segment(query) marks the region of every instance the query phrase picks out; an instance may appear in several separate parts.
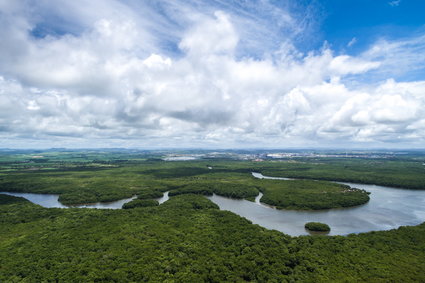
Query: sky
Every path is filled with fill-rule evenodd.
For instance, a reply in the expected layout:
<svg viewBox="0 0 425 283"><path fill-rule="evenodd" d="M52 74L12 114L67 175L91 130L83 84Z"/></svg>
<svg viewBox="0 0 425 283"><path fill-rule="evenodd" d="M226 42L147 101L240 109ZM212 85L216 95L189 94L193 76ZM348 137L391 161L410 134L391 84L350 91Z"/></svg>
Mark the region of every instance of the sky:
<svg viewBox="0 0 425 283"><path fill-rule="evenodd" d="M421 0L252 0L156 0L0 0L0 148L101 148L108 147L143 148L311 148L425 148L425 1Z"/></svg>

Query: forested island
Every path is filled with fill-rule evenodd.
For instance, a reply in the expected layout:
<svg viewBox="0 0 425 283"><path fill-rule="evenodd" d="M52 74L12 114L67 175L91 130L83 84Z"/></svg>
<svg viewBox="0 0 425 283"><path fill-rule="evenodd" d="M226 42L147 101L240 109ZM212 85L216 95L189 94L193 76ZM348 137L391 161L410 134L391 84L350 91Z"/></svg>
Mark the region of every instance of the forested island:
<svg viewBox="0 0 425 283"><path fill-rule="evenodd" d="M330 228L327 224L318 222L309 222L305 224L305 228L311 231L320 232L329 232L330 230Z"/></svg>
<svg viewBox="0 0 425 283"><path fill-rule="evenodd" d="M114 152L68 151L2 153L0 159L0 191L58 194L62 204L74 204L116 200L138 196L119 210L79 208L45 208L21 198L0 194L0 282L38 281L150 281L155 282L169 280L180 282L266 281L279 282L302 281L316 282L339 281L397 281L410 282L425 281L423 270L425 266L425 224L384 231L336 236L305 236L293 237L277 231L265 229L231 212L222 210L205 196L217 195L252 201L262 192L261 202L281 209L314 210L359 206L368 202L370 195L365 191L329 181L337 169L342 179L360 183L368 182L375 173L379 184L385 182L403 188L424 189L423 164L424 157L416 155L391 159L383 158L308 158L252 161L226 157L214 158L208 157L187 161L164 161L164 153L118 151ZM266 180L253 177L250 172L261 172L265 175L301 178L298 180ZM170 199L159 206L156 200L168 191ZM319 168L325 172L317 179Z"/></svg>

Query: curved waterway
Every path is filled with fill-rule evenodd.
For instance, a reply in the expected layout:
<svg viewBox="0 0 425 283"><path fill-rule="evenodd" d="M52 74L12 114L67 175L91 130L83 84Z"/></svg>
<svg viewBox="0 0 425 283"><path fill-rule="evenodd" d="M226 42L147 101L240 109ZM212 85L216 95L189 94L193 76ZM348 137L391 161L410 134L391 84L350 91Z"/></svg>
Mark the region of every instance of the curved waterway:
<svg viewBox="0 0 425 283"><path fill-rule="evenodd" d="M58 199L60 195L54 194L44 194L28 193L6 192L0 192L0 194L4 194L19 197L23 197L31 202L47 208L86 208L109 209L121 209L124 204L129 202L137 197L136 195L132 197L110 202L100 202L88 204L72 205L69 206L61 204ZM163 194L164 195L156 200L161 204L169 199L168 191Z"/></svg>
<svg viewBox="0 0 425 283"><path fill-rule="evenodd" d="M23 197L31 202L47 208L87 208L110 209L121 209L123 204L127 203L136 198L136 196L129 198L119 200L110 202L100 202L87 204L73 205L68 206L63 204L58 201L59 195L55 194L45 194L27 193L5 192L0 192L0 194L4 194L19 197Z"/></svg>
<svg viewBox="0 0 425 283"><path fill-rule="evenodd" d="M411 190L372 185L339 182L344 184L371 192L369 202L363 205L350 208L313 211L279 210L260 202L262 193L257 196L254 202L215 195L206 197L223 209L230 211L248 219L254 223L269 229L274 229L293 236L310 234L304 228L305 222L322 222L328 224L331 228L329 235L346 235L352 233L357 233L382 230L387 230L408 225L417 225L425 221L425 190ZM124 203L131 201L134 197L106 203L98 203L73 206L65 206L58 201L58 195L50 194L16 193L6 192L1 193L25 198L32 202L48 208L52 207L65 208L74 207L85 208L120 209ZM261 179L288 180L288 178L262 176L262 174L253 172L253 176ZM160 204L170 199L166 191L162 197L157 199Z"/></svg>
<svg viewBox="0 0 425 283"><path fill-rule="evenodd" d="M357 233L392 229L407 225L417 225L425 221L425 190L415 190L401 189L381 186L350 183L341 183L371 192L369 202L363 205L350 208L313 211L279 210L263 204L260 201L262 194L257 197L255 202L244 200L232 199L216 195L207 197L212 201L218 205L223 210L227 210L235 213L248 219L254 223L269 229L274 229L294 236L310 234L304 228L305 222L322 222L328 224L331 228L329 235L346 235L352 233ZM280 180L286 180L287 178L270 177L261 175L260 173L253 173L252 175L257 178Z"/></svg>

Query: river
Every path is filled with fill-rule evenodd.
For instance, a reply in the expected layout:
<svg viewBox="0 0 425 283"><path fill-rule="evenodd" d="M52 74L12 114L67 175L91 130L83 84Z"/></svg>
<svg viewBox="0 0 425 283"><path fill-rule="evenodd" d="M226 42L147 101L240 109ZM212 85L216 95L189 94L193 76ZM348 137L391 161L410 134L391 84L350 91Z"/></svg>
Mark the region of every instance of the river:
<svg viewBox="0 0 425 283"><path fill-rule="evenodd" d="M329 235L346 235L352 233L357 233L392 229L407 225L417 225L425 221L425 190L415 190L401 189L381 186L350 183L341 183L371 192L369 202L363 205L350 208L315 211L279 210L263 204L260 201L262 194L260 193L255 202L245 200L233 199L216 195L206 197L223 209L230 211L248 219L254 223L269 229L274 229L293 236L306 235L310 233L304 229L305 222L322 222L328 224L331 228ZM35 203L45 207L69 208L58 201L58 195L0 192L0 193L23 197ZM118 209L136 197L110 202L81 205L72 207L77 207L109 209ZM288 178L262 176L262 174L253 172L253 176L260 179L287 180ZM168 200L168 192L165 192L163 197L157 199L160 204Z"/></svg>
<svg viewBox="0 0 425 283"><path fill-rule="evenodd" d="M110 202L98 202L89 204L73 205L68 206L63 204L58 201L59 195L53 194L44 194L28 193L6 192L0 192L0 194L5 194L18 197L22 197L34 203L47 208L87 208L110 209L121 209L123 204L127 203L136 198L136 196L129 198L119 200Z"/></svg>
<svg viewBox="0 0 425 283"><path fill-rule="evenodd" d="M322 222L328 224L331 228L329 235L346 235L352 233L357 233L392 229L407 225L417 225L425 221L425 190L415 190L401 189L381 186L352 183L342 183L356 188L363 189L371 193L369 202L360 206L349 208L314 211L282 210L275 209L259 202L261 195L256 198L256 203L245 200L232 199L216 195L207 198L216 203L223 210L227 210L235 213L248 219L254 223L269 229L274 229L294 236L310 234L304 229L305 222ZM260 178L278 180L286 180L287 178L270 177L264 176L259 173L253 173L253 177Z"/></svg>

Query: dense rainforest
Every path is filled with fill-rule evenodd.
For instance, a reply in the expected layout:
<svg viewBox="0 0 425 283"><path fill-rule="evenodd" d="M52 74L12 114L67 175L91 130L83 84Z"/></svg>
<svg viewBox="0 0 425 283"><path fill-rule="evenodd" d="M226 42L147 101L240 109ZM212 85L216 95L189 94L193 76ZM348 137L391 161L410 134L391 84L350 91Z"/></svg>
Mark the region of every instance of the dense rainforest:
<svg viewBox="0 0 425 283"><path fill-rule="evenodd" d="M313 210L355 206L366 203L369 199L367 192L331 182L310 180L291 180L287 181L258 179L252 176L250 172L260 169L258 163L250 162L226 161L202 161L170 162L145 160L136 162L117 162L108 166L103 165L96 168L97 163L91 163L78 167L65 167L61 164L54 163L50 165L58 167L41 170L28 169L0 172L0 191L59 194L59 201L66 205L112 201L137 195L139 199L150 199L160 197L165 191L169 191L170 196L190 193L195 194L210 195L214 194L234 198L253 200L261 191L264 195L261 202L280 208ZM261 163L262 168L268 164L272 169L277 166L275 162ZM207 166L213 164L213 167Z"/></svg>
<svg viewBox="0 0 425 283"><path fill-rule="evenodd" d="M290 282L369 281L416 282L425 280L425 224L414 227L402 227L396 230L345 236L311 236L293 237L252 224L247 220L227 211L219 211L217 206L202 196L189 194L173 197L163 205L120 210L73 209L47 209L30 203L22 198L0 195L0 282L89 282L100 281L139 282L146 281L159 282L167 280L181 282L224 282L229 281Z"/></svg>
<svg viewBox="0 0 425 283"><path fill-rule="evenodd" d="M137 199L127 203L122 210L105 210L82 208L44 208L21 198L0 194L0 282L166 282L229 282L242 281L273 282L359 282L363 281L382 282L425 282L425 223L414 227L401 227L395 230L336 236L305 236L293 237L274 230L267 230L231 212L218 210L218 206L203 196L214 194L251 200L259 193L263 193L262 201L280 208L303 209L317 209L352 206L368 202L368 192L326 181L304 180L263 180L252 177L250 172L260 172L267 175L313 179L332 180L332 176L339 176L338 180L372 183L375 175L377 183L408 188L424 189L423 160L414 158L394 160L374 159L337 159L319 158L255 162L225 159L167 162L148 154L49 152L48 153L22 154L0 156L0 191L47 193L59 194L59 200L65 204L73 204L122 199L137 195ZM168 190L171 199L160 205L153 199L161 196Z"/></svg>

